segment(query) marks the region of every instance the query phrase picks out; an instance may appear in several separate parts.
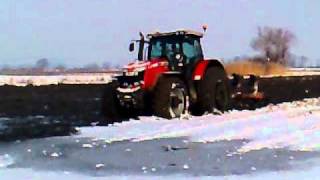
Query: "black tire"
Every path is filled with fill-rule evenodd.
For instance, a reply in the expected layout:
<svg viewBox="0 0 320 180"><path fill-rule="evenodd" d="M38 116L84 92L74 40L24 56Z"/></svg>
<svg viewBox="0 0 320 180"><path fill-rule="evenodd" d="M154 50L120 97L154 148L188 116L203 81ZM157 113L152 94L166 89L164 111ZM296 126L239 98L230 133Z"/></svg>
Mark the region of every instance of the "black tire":
<svg viewBox="0 0 320 180"><path fill-rule="evenodd" d="M102 110L101 108L102 115L104 116L105 121L104 123L110 124L112 123L121 121L122 118L124 118L124 114L123 116L124 111L122 107L121 107L117 98L116 90L117 86L117 82L112 82L108 84L107 84L105 88L102 97L101 106Z"/></svg>
<svg viewBox="0 0 320 180"><path fill-rule="evenodd" d="M228 85L227 76L223 68L217 67L209 67L206 71L203 79L199 82L198 89L198 107L201 113L205 113L206 112L210 113L214 112L214 108L222 112L228 110L230 102L230 93Z"/></svg>
<svg viewBox="0 0 320 180"><path fill-rule="evenodd" d="M169 119L179 117L184 113L186 109L187 93L186 88L184 83L180 78L176 77L161 77L158 82L153 92L152 108L153 110L154 115L165 118Z"/></svg>

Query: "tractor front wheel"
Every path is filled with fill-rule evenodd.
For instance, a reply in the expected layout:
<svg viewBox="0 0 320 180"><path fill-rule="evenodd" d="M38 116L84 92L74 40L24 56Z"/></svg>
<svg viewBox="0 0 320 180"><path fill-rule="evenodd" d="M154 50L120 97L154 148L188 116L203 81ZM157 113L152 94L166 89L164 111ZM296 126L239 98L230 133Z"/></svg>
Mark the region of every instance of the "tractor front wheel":
<svg viewBox="0 0 320 180"><path fill-rule="evenodd" d="M159 81L154 90L153 95L153 101L152 106L154 114L157 116L169 119L179 117L186 111L187 98L187 93L186 88L183 81L180 78L176 77L162 77Z"/></svg>

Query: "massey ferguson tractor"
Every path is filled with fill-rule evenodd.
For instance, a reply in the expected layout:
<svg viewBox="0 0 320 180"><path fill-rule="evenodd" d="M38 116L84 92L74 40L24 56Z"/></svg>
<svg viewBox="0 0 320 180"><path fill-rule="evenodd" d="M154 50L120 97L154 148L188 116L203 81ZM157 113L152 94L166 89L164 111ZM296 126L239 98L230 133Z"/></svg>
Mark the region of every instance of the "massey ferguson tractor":
<svg viewBox="0 0 320 180"><path fill-rule="evenodd" d="M230 95L229 82L224 67L220 61L216 59L205 59L203 53L201 43L202 33L186 30L177 30L179 31L161 33L157 32L145 36L140 32L140 40L135 40L130 44L129 49L131 52L135 50L135 45L138 45L138 57L136 61L125 66L121 75L115 76L112 82L106 85L106 87L103 98L102 111L105 117L110 120L115 120L128 117L132 117L142 112L169 119L179 117L185 113L190 113L196 115L200 115L204 113L211 113L217 110L222 112L228 109L230 101Z"/></svg>

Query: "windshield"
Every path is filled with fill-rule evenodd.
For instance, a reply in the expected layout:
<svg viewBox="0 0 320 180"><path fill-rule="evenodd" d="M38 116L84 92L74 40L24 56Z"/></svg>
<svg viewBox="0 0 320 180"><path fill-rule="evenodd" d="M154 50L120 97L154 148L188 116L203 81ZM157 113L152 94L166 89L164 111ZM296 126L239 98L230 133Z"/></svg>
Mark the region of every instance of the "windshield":
<svg viewBox="0 0 320 180"><path fill-rule="evenodd" d="M163 42L161 41L152 41L150 44L151 48L149 49L151 49L150 54L150 59L152 58L161 57L162 55L163 47L162 49L163 45Z"/></svg>
<svg viewBox="0 0 320 180"><path fill-rule="evenodd" d="M164 57L168 59L169 59L173 56L175 52L180 52L180 43L173 39L167 40L169 39L153 39L150 41L149 48L149 59Z"/></svg>

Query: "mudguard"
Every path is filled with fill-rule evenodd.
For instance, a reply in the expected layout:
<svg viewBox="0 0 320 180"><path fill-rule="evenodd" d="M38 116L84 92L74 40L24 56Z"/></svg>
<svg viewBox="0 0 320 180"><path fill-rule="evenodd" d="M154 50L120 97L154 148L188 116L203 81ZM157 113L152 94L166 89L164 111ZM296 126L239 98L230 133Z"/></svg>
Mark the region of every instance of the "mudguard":
<svg viewBox="0 0 320 180"><path fill-rule="evenodd" d="M144 84L142 87L143 89L148 90L153 89L157 83L158 80L160 75L163 73L168 72L168 63L163 59L156 59L149 62L151 63L147 66L147 67L144 73Z"/></svg>
<svg viewBox="0 0 320 180"><path fill-rule="evenodd" d="M210 59L208 60L202 60L198 62L193 72L192 79L195 80L201 80L203 77L208 67L215 66L215 67L219 67L223 69L224 69L224 67L220 60L216 59Z"/></svg>

